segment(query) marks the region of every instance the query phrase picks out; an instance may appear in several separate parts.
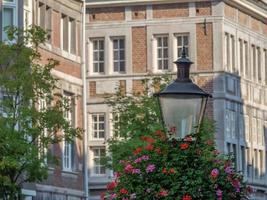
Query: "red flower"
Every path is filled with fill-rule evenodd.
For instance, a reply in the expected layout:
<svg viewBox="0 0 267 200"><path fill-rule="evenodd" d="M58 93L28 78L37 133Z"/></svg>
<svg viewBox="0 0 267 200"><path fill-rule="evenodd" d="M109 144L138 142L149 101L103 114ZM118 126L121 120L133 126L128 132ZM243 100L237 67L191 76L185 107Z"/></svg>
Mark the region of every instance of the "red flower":
<svg viewBox="0 0 267 200"><path fill-rule="evenodd" d="M117 185L117 183L115 182L111 182L107 184L107 190L114 190Z"/></svg>
<svg viewBox="0 0 267 200"><path fill-rule="evenodd" d="M184 195L182 198L182 200L192 200L192 197L189 195Z"/></svg>
<svg viewBox="0 0 267 200"><path fill-rule="evenodd" d="M161 154L161 149L160 148L156 148L155 151L157 154Z"/></svg>
<svg viewBox="0 0 267 200"><path fill-rule="evenodd" d="M152 137L146 136L141 136L140 139L149 143L155 143L155 141Z"/></svg>
<svg viewBox="0 0 267 200"><path fill-rule="evenodd" d="M101 200L105 200L105 193L101 193L100 198Z"/></svg>
<svg viewBox="0 0 267 200"><path fill-rule="evenodd" d="M135 155L139 154L142 150L142 149L143 148L140 147L136 148L133 152L134 156Z"/></svg>
<svg viewBox="0 0 267 200"><path fill-rule="evenodd" d="M123 194L128 194L128 190L125 189L125 188L121 188L123 189L120 189L120 193Z"/></svg>
<svg viewBox="0 0 267 200"><path fill-rule="evenodd" d="M159 137L161 141L162 140L165 140L166 138L166 137L165 133L160 130L157 130L155 133L155 135Z"/></svg>
<svg viewBox="0 0 267 200"><path fill-rule="evenodd" d="M176 169L173 168L169 169L169 173L172 174L176 173L175 172L175 170Z"/></svg>
<svg viewBox="0 0 267 200"><path fill-rule="evenodd" d="M166 168L163 168L162 171L163 174L167 174L168 173Z"/></svg>
<svg viewBox="0 0 267 200"><path fill-rule="evenodd" d="M181 143L183 144L180 144L180 149L182 149L183 150L188 149L189 145L190 144L185 143Z"/></svg>
<svg viewBox="0 0 267 200"><path fill-rule="evenodd" d="M213 140L207 140L206 143L207 145L212 146L214 142Z"/></svg>
<svg viewBox="0 0 267 200"><path fill-rule="evenodd" d="M148 144L145 148L146 150L151 151L155 148L154 147L152 144Z"/></svg>

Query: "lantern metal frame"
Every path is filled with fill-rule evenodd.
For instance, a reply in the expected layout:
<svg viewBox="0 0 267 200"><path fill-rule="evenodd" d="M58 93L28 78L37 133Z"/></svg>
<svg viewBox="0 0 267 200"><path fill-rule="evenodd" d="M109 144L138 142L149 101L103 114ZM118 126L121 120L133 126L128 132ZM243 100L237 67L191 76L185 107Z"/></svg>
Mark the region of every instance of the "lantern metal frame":
<svg viewBox="0 0 267 200"><path fill-rule="evenodd" d="M194 83L192 81L189 76L190 72L190 67L193 62L186 57L186 53L185 48L184 46L183 49L181 57L174 62L177 66L177 76L176 80L175 80L164 89L158 93L154 94L157 98L160 106L161 118L163 125L164 128L165 126L165 122L163 114L162 107L160 103L160 97L169 97L173 96L173 97L181 95L182 96L189 96L187 97L194 96L199 96L204 102L201 103L201 108L199 117L198 121L196 125L197 126L196 133L199 131L199 126L202 122L206 107L208 99L208 98L212 98L212 95L206 92Z"/></svg>

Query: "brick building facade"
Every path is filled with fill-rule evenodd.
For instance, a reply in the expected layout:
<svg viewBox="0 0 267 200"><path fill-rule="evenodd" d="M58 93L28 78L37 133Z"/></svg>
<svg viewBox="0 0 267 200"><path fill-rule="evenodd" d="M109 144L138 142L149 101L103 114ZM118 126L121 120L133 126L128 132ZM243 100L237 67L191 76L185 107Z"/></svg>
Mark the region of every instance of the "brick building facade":
<svg viewBox="0 0 267 200"><path fill-rule="evenodd" d="M234 154L237 167L244 174L245 178L253 187L255 191L254 199L267 199L266 151L267 101L267 57L267 35L266 31L267 7L266 2L262 1L242 0L181 0L177 1L163 0L133 0L117 1L94 0L96 1L87 1L86 12L86 56L88 91L87 95L89 164L89 186L92 199L98 199L97 195L105 188L105 183L111 179L112 173L95 161L105 150L106 141L112 134L112 110L103 103L105 94L113 94L117 86L122 85L127 93L137 92L143 90L140 86L141 80L151 75L158 75L166 73L175 74L176 68L173 62L179 57L182 46L186 47L188 56L194 63L191 68L192 78L199 86L213 95L213 99L209 103L205 114L217 121L216 141L220 151Z"/></svg>
<svg viewBox="0 0 267 200"><path fill-rule="evenodd" d="M1 11L0 20L0 26L2 30L0 33L1 40L5 40L6 36L3 30L4 27L10 25L18 26L22 28L26 28L30 25L39 25L50 34L47 42L39 47L42 58L41 63L47 63L49 57L59 61L60 64L52 71L53 75L58 79L58 87L57 92L70 99L71 105L71 109L67 115L73 126L83 128L83 122L82 85L82 61L81 57L82 49L82 22L83 2L79 0L0 0L0 7ZM59 158L60 161L59 166L49 166L48 179L40 183L28 183L23 186L22 192L27 200L35 199L38 200L52 199L59 200L79 200L84 199L84 172L83 163L84 159L83 140L76 138L72 144L64 141L51 147L51 153Z"/></svg>

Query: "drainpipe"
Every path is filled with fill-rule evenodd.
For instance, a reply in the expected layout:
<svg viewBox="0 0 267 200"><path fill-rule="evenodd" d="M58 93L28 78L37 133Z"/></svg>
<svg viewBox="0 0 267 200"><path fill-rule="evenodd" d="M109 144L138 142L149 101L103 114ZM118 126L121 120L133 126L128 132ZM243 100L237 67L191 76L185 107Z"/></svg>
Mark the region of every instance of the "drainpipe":
<svg viewBox="0 0 267 200"><path fill-rule="evenodd" d="M88 127L87 126L87 90L86 73L85 54L85 43L86 45L85 38L85 31L86 17L85 19L86 13L86 0L82 0L82 57L81 62L82 74L83 92L82 90L83 102L83 127L84 131L83 138L83 148L84 152L83 157L83 169L84 177L83 175L84 184L83 182L84 192L84 198L85 200L89 200L88 173L88 148L87 139L88 141L87 131Z"/></svg>

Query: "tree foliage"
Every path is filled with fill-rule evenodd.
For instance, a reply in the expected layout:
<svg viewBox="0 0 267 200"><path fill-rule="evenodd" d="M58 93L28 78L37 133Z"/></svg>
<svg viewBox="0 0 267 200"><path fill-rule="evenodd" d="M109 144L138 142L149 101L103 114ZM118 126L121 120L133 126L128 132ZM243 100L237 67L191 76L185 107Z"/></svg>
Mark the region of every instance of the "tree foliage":
<svg viewBox="0 0 267 200"><path fill-rule="evenodd" d="M48 153L52 144L58 143L63 140L71 141L75 137L81 135L81 130L73 127L63 116L66 111L70 109L69 102L60 95L56 86L57 80L51 74L51 70L59 63L55 60L49 58L45 64L40 64L41 56L38 50L38 46L46 41L46 33L41 28L36 26L26 30L11 27L7 29L8 37L8 41L0 42L0 121L0 199L15 199L19 198L22 184L26 182L36 182L44 180L47 176L48 165L46 163L55 161L54 157ZM45 102L45 107L40 105L42 101ZM63 135L57 133L65 131Z"/></svg>

